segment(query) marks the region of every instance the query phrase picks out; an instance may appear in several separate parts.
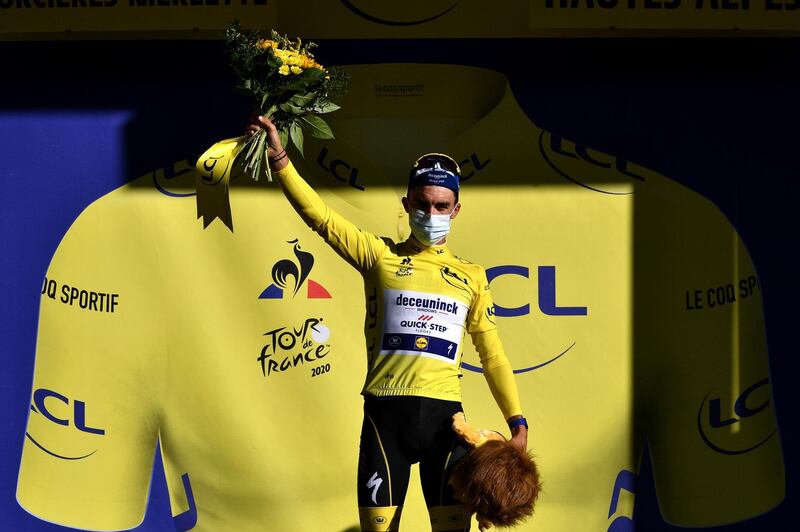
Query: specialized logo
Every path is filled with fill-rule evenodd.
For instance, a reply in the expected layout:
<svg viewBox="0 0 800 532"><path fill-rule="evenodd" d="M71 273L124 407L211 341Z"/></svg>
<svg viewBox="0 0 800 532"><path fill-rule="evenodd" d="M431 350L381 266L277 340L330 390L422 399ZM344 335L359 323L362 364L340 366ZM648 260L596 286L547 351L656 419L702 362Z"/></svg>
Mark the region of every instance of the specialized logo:
<svg viewBox="0 0 800 532"><path fill-rule="evenodd" d="M87 421L87 407L86 402L79 400L73 400L71 406L69 398L55 391L44 388L39 388L33 392L33 399L30 409L32 413L28 423L27 438L40 449L53 457L65 460L79 460L87 458L97 452L96 448L88 452L74 452L75 448L84 448L96 445L94 437L106 435L104 429L90 426ZM58 435L59 441L44 443L43 438L52 439L54 433L52 424L65 427Z"/></svg>
<svg viewBox="0 0 800 532"><path fill-rule="evenodd" d="M588 306L559 306L556 302L556 266L538 266L538 308L544 314L550 316L588 316ZM486 269L486 274L489 284L500 277L507 276L521 277L526 279L530 277L529 267L518 265L501 265L492 267ZM492 307L485 309L486 317L494 323L494 317L517 317L530 314L531 310L529 303L515 307L505 307L495 302ZM517 374L535 370L553 362L565 354L574 347L575 341L555 356L550 356L543 362L532 366L515 369L512 371ZM462 368L479 373L483 373L482 368L462 361Z"/></svg>
<svg viewBox="0 0 800 532"><path fill-rule="evenodd" d="M283 326L266 332L262 335L267 337L267 341L261 350L257 359L261 366L262 373L266 378L275 373L279 373L304 364L314 364L329 355L331 347L328 341L330 337L330 329L322 323L323 318L307 318L300 326L296 327ZM319 372L312 372L313 377Z"/></svg>
<svg viewBox="0 0 800 532"><path fill-rule="evenodd" d="M379 477L376 470L366 484L367 489L371 489L372 491L371 497L374 504L377 504L376 495L377 497L377 491L382 483L383 479Z"/></svg>
<svg viewBox="0 0 800 532"><path fill-rule="evenodd" d="M301 250L297 239L287 242L294 245L294 252L297 262L287 259L280 260L273 265L271 273L273 282L259 295L259 299L283 299L285 290L291 291L291 298L295 297L301 287L306 283L306 297L310 299L328 299L332 297L328 291L320 284L308 278L314 263L314 258L312 254ZM290 285L289 278L293 279Z"/></svg>
<svg viewBox="0 0 800 532"><path fill-rule="evenodd" d="M580 186L596 192L613 195L627 195L633 193L635 181L644 182L645 178L634 171L627 159L612 156L595 151L585 146L567 141L563 138L546 131L542 131L539 138L539 148L543 157L550 167L561 176L571 182Z"/></svg>
<svg viewBox="0 0 800 532"><path fill-rule="evenodd" d="M722 406L722 396L712 396L712 391L708 392L700 404L697 414L697 425L699 434L706 446L719 453L727 455L735 455L747 453L766 443L777 431L772 417L767 415L766 409L770 403L768 382L766 378L756 382L743 391L736 399L734 405L734 416L723 419ZM737 432L730 431L730 427L735 424L741 424Z"/></svg>
<svg viewBox="0 0 800 532"><path fill-rule="evenodd" d="M424 3L429 7L429 14L414 13L414 18L406 19L409 9L407 3L380 2L368 2L364 0L341 0L342 4L353 13L366 20L378 24L396 26L407 26L423 24L444 16L459 4L460 0L434 0Z"/></svg>

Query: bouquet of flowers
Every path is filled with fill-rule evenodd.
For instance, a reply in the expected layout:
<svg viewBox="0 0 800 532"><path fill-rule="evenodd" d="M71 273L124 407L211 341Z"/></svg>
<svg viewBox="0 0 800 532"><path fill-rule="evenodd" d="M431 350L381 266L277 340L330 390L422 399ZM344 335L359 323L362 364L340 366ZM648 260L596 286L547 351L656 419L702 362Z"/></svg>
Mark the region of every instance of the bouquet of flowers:
<svg viewBox="0 0 800 532"><path fill-rule="evenodd" d="M224 33L231 66L238 76L238 83L233 90L251 97L253 113L268 117L277 127L284 147L288 147L290 141L303 156L303 140L305 132L319 139L333 139L331 128L320 115L334 111L341 108L332 101L342 96L347 89L348 78L345 72L334 67L326 68L316 62L311 51L317 45L312 42L303 43L299 37L295 42L271 29L271 39L261 38L257 30L243 30L236 18ZM266 132L262 129L248 139L242 149L244 173L257 181L264 172L270 182L272 178L267 158Z"/></svg>
<svg viewBox="0 0 800 532"><path fill-rule="evenodd" d="M276 125L284 148L293 144L302 156L304 134L308 134L321 139L334 138L331 129L321 115L341 108L332 101L344 95L349 85L349 78L343 70L334 67L326 68L316 62L310 50L316 46L313 42L304 43L298 38L295 42L273 30L270 39L261 38L258 30L244 30L235 18L225 31L224 36L231 66L238 78L234 91L250 96L253 114L266 116ZM196 162L197 218L203 217L205 228L217 217L233 232L233 226L229 198L229 183L232 175L245 174L257 181L264 174L270 182L272 177L267 156L267 133L262 129L253 135L226 139L216 143L204 152Z"/></svg>

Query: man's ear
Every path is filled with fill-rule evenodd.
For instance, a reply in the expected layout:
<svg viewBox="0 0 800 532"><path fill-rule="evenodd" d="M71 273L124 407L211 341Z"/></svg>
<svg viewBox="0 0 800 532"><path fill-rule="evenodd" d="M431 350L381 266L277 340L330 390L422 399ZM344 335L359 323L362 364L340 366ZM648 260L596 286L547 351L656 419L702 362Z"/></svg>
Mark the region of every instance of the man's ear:
<svg viewBox="0 0 800 532"><path fill-rule="evenodd" d="M401 201L406 213L409 213L410 211L409 206L409 202L407 197L403 197Z"/></svg>
<svg viewBox="0 0 800 532"><path fill-rule="evenodd" d="M451 214L450 218L453 219L455 218L460 211L461 204L459 203L461 202L457 202L452 213Z"/></svg>

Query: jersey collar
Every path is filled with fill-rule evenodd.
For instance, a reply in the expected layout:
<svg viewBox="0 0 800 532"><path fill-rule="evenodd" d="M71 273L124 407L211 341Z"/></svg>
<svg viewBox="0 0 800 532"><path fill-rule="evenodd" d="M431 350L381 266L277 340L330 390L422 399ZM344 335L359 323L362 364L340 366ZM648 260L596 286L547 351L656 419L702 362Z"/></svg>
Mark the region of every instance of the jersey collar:
<svg viewBox="0 0 800 532"><path fill-rule="evenodd" d="M409 236L406 240L402 242L401 246L405 248L414 255L421 254L430 255L440 257L451 254L446 241L441 244L435 244L428 246L421 243L412 236Z"/></svg>
<svg viewBox="0 0 800 532"><path fill-rule="evenodd" d="M366 189L372 186L388 186L394 188L400 197L404 196L410 164L424 151L439 151L450 154L462 163L467 179L472 177L475 155L491 158L520 157L520 148L508 134L512 130L516 139L530 140L538 130L518 104L507 77L503 73L480 67L444 64L382 63L340 66L350 75L350 88L342 100L340 109L324 116L334 132L335 139L321 140L307 135L304 141L305 160L301 162L321 186L350 191ZM392 160L383 160L366 146L347 136L346 129L336 125L350 122L374 129L378 142L391 143L393 135L405 135L409 132L394 132L382 127L381 119L403 118L423 121L440 117L444 120L461 119L469 124L446 139L414 148L398 142L398 149L408 152L392 152ZM348 199L358 203L358 198L348 194Z"/></svg>

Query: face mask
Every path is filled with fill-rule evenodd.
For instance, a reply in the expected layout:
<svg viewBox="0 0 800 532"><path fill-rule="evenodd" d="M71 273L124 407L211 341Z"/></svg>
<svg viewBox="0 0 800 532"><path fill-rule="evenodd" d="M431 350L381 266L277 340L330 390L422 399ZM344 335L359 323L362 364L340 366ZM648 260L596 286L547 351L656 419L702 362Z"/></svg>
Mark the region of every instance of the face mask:
<svg viewBox="0 0 800 532"><path fill-rule="evenodd" d="M410 213L409 221L412 233L421 243L429 246L434 244L446 236L450 232L451 213L438 215L430 215L418 209L412 209Z"/></svg>

